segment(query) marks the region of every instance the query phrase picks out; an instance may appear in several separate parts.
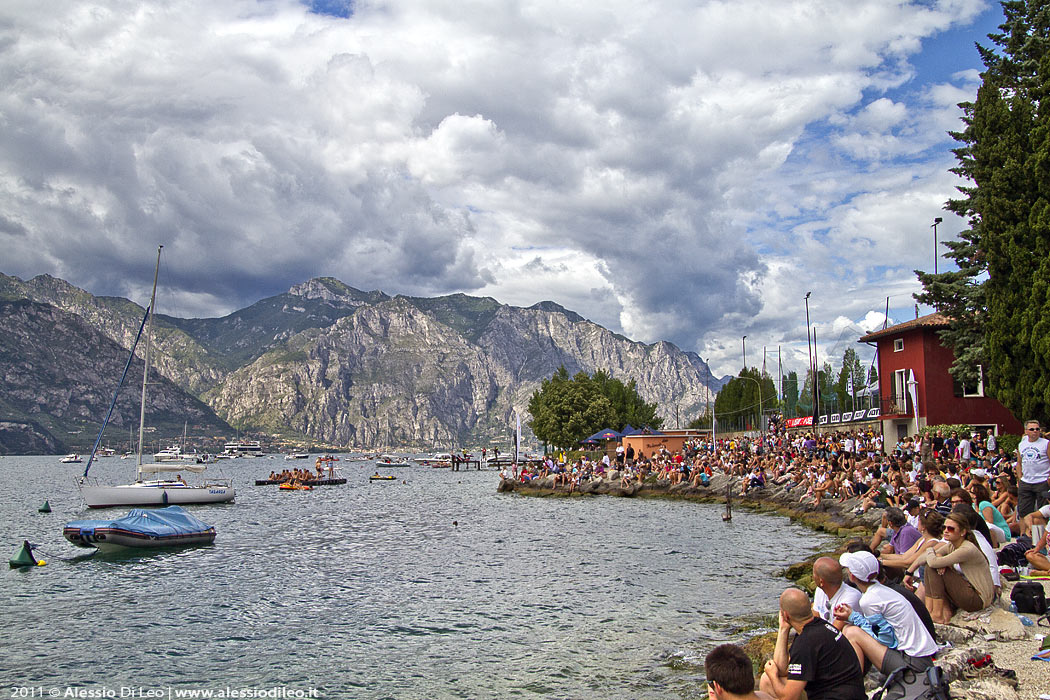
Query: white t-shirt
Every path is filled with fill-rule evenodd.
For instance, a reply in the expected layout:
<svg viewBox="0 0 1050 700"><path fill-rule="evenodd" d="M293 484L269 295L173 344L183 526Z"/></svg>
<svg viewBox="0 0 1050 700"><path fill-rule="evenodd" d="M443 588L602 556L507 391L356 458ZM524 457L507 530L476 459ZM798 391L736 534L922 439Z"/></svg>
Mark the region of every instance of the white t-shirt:
<svg viewBox="0 0 1050 700"><path fill-rule="evenodd" d="M981 532L974 530L972 532L982 552L985 556L989 563L989 567L994 586L1001 586L1001 580L996 555L991 545Z"/></svg>
<svg viewBox="0 0 1050 700"><path fill-rule="evenodd" d="M830 600L822 588L817 588L814 595L813 607L817 615L827 621L832 623L833 617L832 612L836 606L842 603L850 605L854 610L858 609L861 596L860 591L850 585L842 584Z"/></svg>
<svg viewBox="0 0 1050 700"><path fill-rule="evenodd" d="M1042 507L1037 511L1050 522L1050 504Z"/></svg>
<svg viewBox="0 0 1050 700"><path fill-rule="evenodd" d="M1019 443L1017 448L1021 457L1022 469L1021 481L1032 484L1042 483L1050 479L1050 460L1047 456L1048 441L1044 437L1030 442L1026 436Z"/></svg>
<svg viewBox="0 0 1050 700"><path fill-rule="evenodd" d="M881 613L892 627L897 638L899 650L912 657L923 657L932 655L937 652L938 646L907 599L897 592L879 583L874 583L862 595L857 608L866 618Z"/></svg>

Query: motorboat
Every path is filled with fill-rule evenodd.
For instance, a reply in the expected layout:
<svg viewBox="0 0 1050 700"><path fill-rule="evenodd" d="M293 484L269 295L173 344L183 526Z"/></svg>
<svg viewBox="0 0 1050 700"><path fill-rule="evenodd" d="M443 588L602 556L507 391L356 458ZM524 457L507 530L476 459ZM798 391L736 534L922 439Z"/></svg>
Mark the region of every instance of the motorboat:
<svg viewBox="0 0 1050 700"><path fill-rule="evenodd" d="M60 461L62 463L80 463L83 461L81 457L78 453L71 453L61 458Z"/></svg>
<svg viewBox="0 0 1050 700"><path fill-rule="evenodd" d="M104 551L126 549L151 548L210 544L215 540L216 532L214 528L193 516L177 505L159 509L133 509L121 518L109 520L82 520L66 523L63 532L65 538L76 546L91 547Z"/></svg>
<svg viewBox="0 0 1050 700"><path fill-rule="evenodd" d="M198 455L194 454L185 454L180 445L173 445L154 454L154 460L157 462L165 462L191 460L197 461Z"/></svg>
<svg viewBox="0 0 1050 700"><path fill-rule="evenodd" d="M444 468L451 467L452 463L452 457L451 453L443 452L445 453L435 453L427 457L416 459L419 464L436 468Z"/></svg>
<svg viewBox="0 0 1050 700"><path fill-rule="evenodd" d="M410 462L406 459L395 455L385 454L376 460L376 464L385 467L410 467Z"/></svg>
<svg viewBox="0 0 1050 700"><path fill-rule="evenodd" d="M285 460L287 461L305 459L309 459L309 453L292 453L285 456Z"/></svg>
<svg viewBox="0 0 1050 700"><path fill-rule="evenodd" d="M236 496L232 481L225 479L206 479L202 476L208 465L182 462L166 462L142 463L143 438L149 377L152 322L155 311L157 283L162 245L158 249L157 261L150 301L133 344L122 376L117 386L108 412L103 422L82 476L77 479L77 486L86 505L92 508L119 506L159 506L232 502ZM112 415L118 396L134 357L136 347L144 334L146 339L143 360L144 367L141 392L139 434L137 453L137 475L134 484L108 485L88 481L88 474L100 446L104 432ZM200 483L190 485L181 477L183 471L202 475ZM162 474L166 478L155 478Z"/></svg>
<svg viewBox="0 0 1050 700"><path fill-rule="evenodd" d="M262 454L262 447L260 441L250 441L238 440L225 443L224 448L224 454L231 456L256 456Z"/></svg>

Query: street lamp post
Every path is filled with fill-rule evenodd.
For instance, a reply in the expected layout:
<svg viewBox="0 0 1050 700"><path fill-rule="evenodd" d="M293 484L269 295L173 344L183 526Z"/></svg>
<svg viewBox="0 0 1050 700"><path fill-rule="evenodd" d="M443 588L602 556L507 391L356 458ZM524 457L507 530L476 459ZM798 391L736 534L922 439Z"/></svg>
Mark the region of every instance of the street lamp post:
<svg viewBox="0 0 1050 700"><path fill-rule="evenodd" d="M742 338L742 349L743 369L747 370L746 369L746 334Z"/></svg>
<svg viewBox="0 0 1050 700"><path fill-rule="evenodd" d="M713 458L718 451L715 445L715 413L714 408L711 404L711 386L706 384L702 387L707 389L708 399L708 414L711 418L711 452ZM708 370L711 371L711 366L707 360L703 360L703 364L708 364Z"/></svg>
<svg viewBox="0 0 1050 700"><path fill-rule="evenodd" d="M818 413L817 398L817 387L818 377L815 368L813 349L811 341L811 328L809 308L808 302L812 292L807 292L805 296L806 315L807 323L807 347L809 354L809 371L810 369L813 385L813 414L815 419ZM816 420L814 420L813 430L819 434L819 426Z"/></svg>
<svg viewBox="0 0 1050 700"><path fill-rule="evenodd" d="M942 217L936 217L932 226L934 234L934 250L935 254L934 261L934 273L937 274L938 243L937 236L937 227L942 221Z"/></svg>

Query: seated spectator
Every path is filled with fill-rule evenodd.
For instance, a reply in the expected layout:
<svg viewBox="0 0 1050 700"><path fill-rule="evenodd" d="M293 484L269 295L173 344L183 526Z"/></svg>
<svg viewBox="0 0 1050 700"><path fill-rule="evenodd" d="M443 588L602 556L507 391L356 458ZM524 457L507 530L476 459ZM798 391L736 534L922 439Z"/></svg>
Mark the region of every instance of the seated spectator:
<svg viewBox="0 0 1050 700"><path fill-rule="evenodd" d="M1050 576L1050 546L1050 530L1046 530L1041 541L1025 552L1025 557L1030 567L1030 575L1039 576Z"/></svg>
<svg viewBox="0 0 1050 700"><path fill-rule="evenodd" d="M863 683L863 674L849 643L843 633L815 615L806 593L798 589L787 589L780 597L779 627L773 658L765 664L760 683L761 690L781 700L798 700L804 691L808 700L866 700ZM791 629L797 633L789 648L788 640Z"/></svg>
<svg viewBox="0 0 1050 700"><path fill-rule="evenodd" d="M828 622L833 622L832 612L837 604L846 603L856 608L861 596L859 590L843 582L842 568L838 561L830 557L821 557L814 562L812 575L816 588L814 593L813 608L816 615Z"/></svg>
<svg viewBox="0 0 1050 700"><path fill-rule="evenodd" d="M918 673L933 665L933 655L938 651L937 643L909 602L903 595L878 582L879 563L871 552L844 553L840 558L840 563L849 570L850 580L863 592L856 612L845 603L832 610L837 624L848 622L843 631L850 642L862 667L867 668L868 661L886 675L906 666ZM895 639L892 644L884 644L864 630L881 620L891 625Z"/></svg>
<svg viewBox="0 0 1050 700"><path fill-rule="evenodd" d="M984 484L975 482L970 485L970 492L977 504L976 509L986 522L992 537L992 547L999 547L1008 542L1012 539L1010 525L992 502L990 493Z"/></svg>
<svg viewBox="0 0 1050 700"><path fill-rule="evenodd" d="M989 563L989 571L991 575L995 591L995 597L998 598L1001 588L1001 581L997 557L991 543L991 538L988 525L981 516L976 513L972 506L962 503L954 506L952 511L962 514L967 519L970 529L974 536L977 544Z"/></svg>
<svg viewBox="0 0 1050 700"><path fill-rule="evenodd" d="M723 644L712 650L705 658L704 664L709 698L713 700L773 700L772 696L762 691L755 692L755 679L751 661L747 654L738 646L733 644Z"/></svg>
<svg viewBox="0 0 1050 700"><path fill-rule="evenodd" d="M919 531L907 522L907 518L901 509L894 507L888 507L884 513L882 519L882 524L873 537L870 548L873 552L899 555L909 550L913 544L921 538ZM884 546L882 543L884 538L888 538L888 542Z"/></svg>
<svg viewBox="0 0 1050 700"><path fill-rule="evenodd" d="M941 624L947 624L956 610L960 608L969 612L980 610L991 604L995 597L994 585L989 571L988 562L972 534L968 520L964 515L954 512L948 516L944 526L944 534L947 544L942 545L927 553L925 580L926 594L925 602L934 621ZM955 568L956 564L962 572Z"/></svg>

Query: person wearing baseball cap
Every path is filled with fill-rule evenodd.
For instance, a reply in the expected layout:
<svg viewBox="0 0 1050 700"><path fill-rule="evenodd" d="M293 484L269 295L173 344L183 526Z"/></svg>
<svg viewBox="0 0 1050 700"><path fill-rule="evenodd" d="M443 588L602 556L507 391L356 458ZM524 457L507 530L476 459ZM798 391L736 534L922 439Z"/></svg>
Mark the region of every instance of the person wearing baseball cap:
<svg viewBox="0 0 1050 700"><path fill-rule="evenodd" d="M879 562L871 552L859 551L843 554L840 558L840 564L849 571L850 579L862 593L856 612L847 604L838 605L833 612L836 627L842 625L844 633L852 645L862 667L866 672L868 661L886 675L899 668L907 666L918 673L933 665L933 656L938 650L938 645L912 606L903 595L878 582ZM895 639L891 641L884 637L882 642L863 628L873 628L873 622L877 625L889 623Z"/></svg>
<svg viewBox="0 0 1050 700"><path fill-rule="evenodd" d="M921 510L921 500L917 497L912 497L907 503L904 508L906 515L907 522L918 530L919 527L919 517Z"/></svg>

